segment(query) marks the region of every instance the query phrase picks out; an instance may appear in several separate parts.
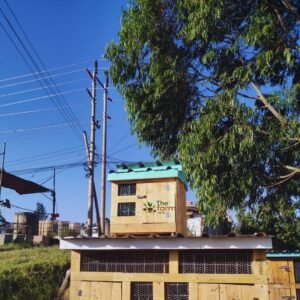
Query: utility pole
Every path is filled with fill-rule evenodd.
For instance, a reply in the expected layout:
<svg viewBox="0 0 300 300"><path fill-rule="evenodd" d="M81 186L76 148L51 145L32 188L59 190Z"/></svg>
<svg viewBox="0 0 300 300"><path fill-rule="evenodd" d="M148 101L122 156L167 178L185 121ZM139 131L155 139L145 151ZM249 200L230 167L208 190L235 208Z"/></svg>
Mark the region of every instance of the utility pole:
<svg viewBox="0 0 300 300"><path fill-rule="evenodd" d="M0 199L1 201L2 185L3 178L4 168L5 157L6 151L6 143L3 144L2 160L2 164L0 178Z"/></svg>
<svg viewBox="0 0 300 300"><path fill-rule="evenodd" d="M94 69L92 74L87 70L89 75L92 80L92 93L88 89L87 91L90 96L91 100L91 131L90 142L89 153L88 166L90 174L89 175L88 201L88 212L87 229L87 233L88 237L92 237L93 217L93 208L94 186L94 174L95 142L95 133L97 124L96 123L96 82L98 70L98 64L95 60Z"/></svg>
<svg viewBox="0 0 300 300"><path fill-rule="evenodd" d="M107 110L108 90L108 86L109 82L108 73L106 73L106 80L104 85L103 104L103 134L102 139L103 137L102 146L102 172L101 193L101 226L103 234L105 234L105 216L106 188L106 151L107 129L107 118L109 118L107 115Z"/></svg>
<svg viewBox="0 0 300 300"><path fill-rule="evenodd" d="M55 217L56 209L56 171L54 167L53 172L53 187L52 196L53 200L52 198L53 205L52 212L53 218Z"/></svg>
<svg viewBox="0 0 300 300"><path fill-rule="evenodd" d="M100 211L99 209L97 195L95 186L95 182L94 181L93 192L93 197L95 206L96 214L96 219L98 230L98 236L102 235L101 234L101 228L100 215ZM86 131L84 131L83 134L83 136L85 144L87 157L87 158L89 162L89 149L88 144Z"/></svg>

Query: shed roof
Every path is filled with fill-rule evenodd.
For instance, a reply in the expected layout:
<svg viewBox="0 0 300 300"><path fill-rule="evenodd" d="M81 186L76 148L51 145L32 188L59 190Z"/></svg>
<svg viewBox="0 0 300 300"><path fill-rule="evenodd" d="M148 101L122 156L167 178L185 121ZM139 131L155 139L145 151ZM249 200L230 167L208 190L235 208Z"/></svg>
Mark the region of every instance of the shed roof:
<svg viewBox="0 0 300 300"><path fill-rule="evenodd" d="M151 237L117 238L111 238L107 237L101 238L65 238L60 241L60 249L83 250L163 250L193 250L226 249L263 249L268 250L272 249L272 239L270 236L260 235L239 235L237 236L224 236L202 237L169 237L163 236L156 238Z"/></svg>
<svg viewBox="0 0 300 300"><path fill-rule="evenodd" d="M0 176L2 176L2 185L3 187L15 190L18 193L22 195L23 194L42 193L51 191L51 190L43 186L28 180L19 177L7 172L3 169L1 169L0 172Z"/></svg>
<svg viewBox="0 0 300 300"><path fill-rule="evenodd" d="M266 254L267 258L300 258L300 250L295 250L297 251L273 251Z"/></svg>
<svg viewBox="0 0 300 300"><path fill-rule="evenodd" d="M109 181L115 181L138 180L152 179L167 178L177 178L183 182L187 187L186 178L182 169L182 165L176 160L171 161L167 161L145 162L131 163L127 164L123 163L124 164L117 165L117 171L110 171L108 178Z"/></svg>

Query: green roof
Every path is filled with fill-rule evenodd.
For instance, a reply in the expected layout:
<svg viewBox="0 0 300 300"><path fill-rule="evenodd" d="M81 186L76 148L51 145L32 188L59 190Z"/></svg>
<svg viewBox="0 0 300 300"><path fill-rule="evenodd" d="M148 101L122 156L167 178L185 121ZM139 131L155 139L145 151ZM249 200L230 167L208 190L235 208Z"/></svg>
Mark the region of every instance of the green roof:
<svg viewBox="0 0 300 300"><path fill-rule="evenodd" d="M299 258L300 256L300 250L295 250L297 251L287 251L277 252L275 251L267 253L267 258Z"/></svg>
<svg viewBox="0 0 300 300"><path fill-rule="evenodd" d="M187 188L186 178L182 169L182 165L176 160L172 161L168 161L160 162L162 161L150 162L144 162L132 163L117 165L117 171L110 171L108 176L108 180L111 181L137 180L151 179L168 178L177 178L181 180Z"/></svg>

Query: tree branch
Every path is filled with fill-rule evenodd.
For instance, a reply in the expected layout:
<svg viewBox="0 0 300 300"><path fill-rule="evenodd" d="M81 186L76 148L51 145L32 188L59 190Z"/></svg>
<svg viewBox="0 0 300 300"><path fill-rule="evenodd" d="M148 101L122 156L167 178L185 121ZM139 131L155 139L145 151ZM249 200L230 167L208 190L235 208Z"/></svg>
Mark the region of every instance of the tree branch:
<svg viewBox="0 0 300 300"><path fill-rule="evenodd" d="M263 94L258 86L252 81L251 80L251 84L253 88L254 88L258 95L260 100L265 106L275 117L276 118L282 123L286 123L286 119L278 112L277 111L268 101Z"/></svg>
<svg viewBox="0 0 300 300"><path fill-rule="evenodd" d="M287 165L284 165L285 168L289 170L293 171L297 173L300 173L300 168L299 167L295 167Z"/></svg>
<svg viewBox="0 0 300 300"><path fill-rule="evenodd" d="M289 0L281 0L281 1L286 8L295 16L298 22L300 22L300 15L298 13L296 8L294 7L293 6L290 2Z"/></svg>
<svg viewBox="0 0 300 300"><path fill-rule="evenodd" d="M285 25L278 10L276 9L274 9L276 15L281 26L284 31L288 36L290 35L288 30ZM300 52L300 47L295 40L292 40L292 44L293 43L295 48Z"/></svg>
<svg viewBox="0 0 300 300"><path fill-rule="evenodd" d="M295 171L292 172L284 176L281 176L277 178L279 179L283 179L271 185L264 188L270 188L281 184L289 180L295 175L298 173Z"/></svg>

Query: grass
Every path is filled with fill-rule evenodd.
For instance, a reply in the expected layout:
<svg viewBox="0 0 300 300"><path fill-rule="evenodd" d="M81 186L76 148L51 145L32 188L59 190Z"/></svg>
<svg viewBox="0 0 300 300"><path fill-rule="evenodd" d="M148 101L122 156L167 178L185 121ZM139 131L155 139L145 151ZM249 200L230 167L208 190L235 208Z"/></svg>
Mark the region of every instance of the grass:
<svg viewBox="0 0 300 300"><path fill-rule="evenodd" d="M10 245L0 246L0 299L5 300L21 299L44 300L51 300L56 299L58 290L64 278L66 271L70 266L70 252L59 250L58 247L31 247L28 245L23 245L14 244Z"/></svg>

